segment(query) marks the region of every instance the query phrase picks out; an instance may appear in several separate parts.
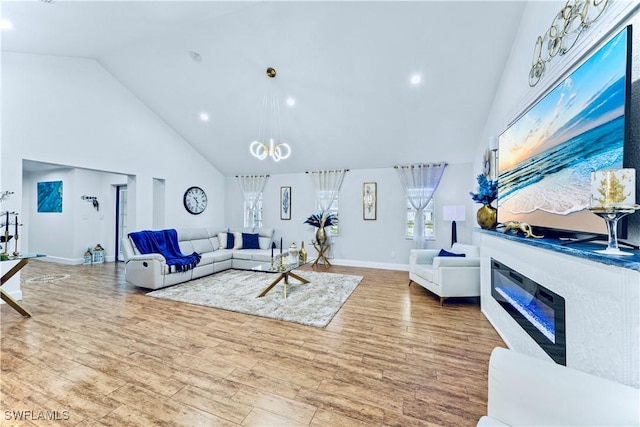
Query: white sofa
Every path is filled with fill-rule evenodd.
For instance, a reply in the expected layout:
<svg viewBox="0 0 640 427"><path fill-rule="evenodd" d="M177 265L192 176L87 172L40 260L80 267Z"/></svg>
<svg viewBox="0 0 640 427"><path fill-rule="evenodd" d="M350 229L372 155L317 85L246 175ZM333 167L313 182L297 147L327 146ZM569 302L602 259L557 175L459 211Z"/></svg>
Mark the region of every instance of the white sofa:
<svg viewBox="0 0 640 427"><path fill-rule="evenodd" d="M488 405L487 416L482 417L477 425L482 427L493 426L640 426L640 390L632 387L547 361L502 348L494 348L489 363L488 394Z"/></svg>
<svg viewBox="0 0 640 427"><path fill-rule="evenodd" d="M460 254L465 254L465 257L444 257L438 256L440 250L426 249L414 249L410 251L410 268L409 272L410 280L409 285L414 282L439 296L441 305L447 297L463 297L480 296L480 252L478 246L460 243L454 243L449 252Z"/></svg>
<svg viewBox="0 0 640 427"><path fill-rule="evenodd" d="M170 272L164 257L160 254L141 254L128 236L122 239L122 251L125 264L125 278L128 284L151 289L156 289L177 284L229 269L250 269L262 263L270 262L271 256L271 248L274 230L270 228L247 228L231 230L204 227L196 228L176 229L180 251L186 255L196 252L202 257L195 268L182 272ZM238 246L238 236L244 233L257 233L260 249L244 249ZM219 233L233 232L236 236L234 249L220 249ZM279 258L279 250L274 256Z"/></svg>

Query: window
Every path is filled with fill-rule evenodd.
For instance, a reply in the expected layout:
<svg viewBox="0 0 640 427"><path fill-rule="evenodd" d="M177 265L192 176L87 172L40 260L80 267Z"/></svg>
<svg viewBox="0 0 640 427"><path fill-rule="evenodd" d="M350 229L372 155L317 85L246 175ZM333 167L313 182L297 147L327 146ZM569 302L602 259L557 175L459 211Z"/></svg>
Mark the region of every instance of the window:
<svg viewBox="0 0 640 427"><path fill-rule="evenodd" d="M434 240L435 236L433 199L431 199L424 211L425 222L424 233L425 239ZM406 239L413 239L414 220L415 220L416 211L411 205L407 198L406 223Z"/></svg>
<svg viewBox="0 0 640 427"><path fill-rule="evenodd" d="M339 218L338 199L337 197L333 201L329 209L329 213L333 214ZM339 223L327 228L329 231L331 236L339 236ZM331 192L324 191L320 191L316 194L320 201L324 197L329 197ZM319 212L321 210L320 206L321 204L319 201L317 204Z"/></svg>
<svg viewBox="0 0 640 427"><path fill-rule="evenodd" d="M336 198L333 202L329 210L329 212L333 214L334 214L337 218L339 213L338 206L338 199ZM338 224L332 225L334 226L329 227L330 235L335 236L339 235L339 221Z"/></svg>
<svg viewBox="0 0 640 427"><path fill-rule="evenodd" d="M257 200L256 205L254 212L250 211L248 204L244 201L244 227L262 227L262 192ZM251 217L253 213L253 222Z"/></svg>

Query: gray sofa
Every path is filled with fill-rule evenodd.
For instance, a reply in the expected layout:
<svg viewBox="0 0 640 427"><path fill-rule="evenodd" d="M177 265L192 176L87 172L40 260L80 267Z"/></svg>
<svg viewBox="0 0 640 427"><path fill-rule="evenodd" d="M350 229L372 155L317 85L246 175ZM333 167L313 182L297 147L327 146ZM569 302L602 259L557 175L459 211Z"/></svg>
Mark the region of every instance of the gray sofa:
<svg viewBox="0 0 640 427"><path fill-rule="evenodd" d="M225 229L204 227L195 228L176 229L181 252L186 255L195 252L201 255L200 261L195 268L182 272L170 272L164 257L160 254L140 254L132 240L128 237L123 238L122 249L125 265L125 280L132 285L152 289L157 289L181 283L228 269L249 269L271 260L271 251L274 229L268 228L259 228ZM243 249L241 244L242 240L241 233L258 234L260 249ZM226 242L226 237L220 234L229 232L233 233L235 244L233 249L221 249L221 241ZM280 254L279 250L273 255L277 258Z"/></svg>

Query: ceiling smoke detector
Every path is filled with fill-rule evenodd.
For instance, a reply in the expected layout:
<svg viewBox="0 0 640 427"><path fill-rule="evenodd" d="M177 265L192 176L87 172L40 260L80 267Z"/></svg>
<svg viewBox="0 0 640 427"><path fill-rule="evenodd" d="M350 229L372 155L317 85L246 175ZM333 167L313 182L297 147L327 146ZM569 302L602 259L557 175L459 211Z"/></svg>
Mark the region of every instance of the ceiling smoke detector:
<svg viewBox="0 0 640 427"><path fill-rule="evenodd" d="M202 60L202 59L201 55L197 52L193 51L189 51L189 54L193 61L200 63Z"/></svg>

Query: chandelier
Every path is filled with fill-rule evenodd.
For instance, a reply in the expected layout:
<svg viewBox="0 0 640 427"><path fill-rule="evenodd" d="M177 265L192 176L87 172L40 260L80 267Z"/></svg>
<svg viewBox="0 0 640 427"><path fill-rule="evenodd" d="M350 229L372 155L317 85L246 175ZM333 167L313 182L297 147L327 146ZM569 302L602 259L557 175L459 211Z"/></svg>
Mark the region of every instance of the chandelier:
<svg viewBox="0 0 640 427"><path fill-rule="evenodd" d="M258 136L257 140L252 141L249 148L252 155L261 160L270 157L276 162L288 158L291 152L289 145L282 141L279 101L277 97L271 91L273 85L270 83L267 93L263 99L263 108ZM267 76L271 79L275 78L276 72L275 68L269 67L266 72Z"/></svg>

